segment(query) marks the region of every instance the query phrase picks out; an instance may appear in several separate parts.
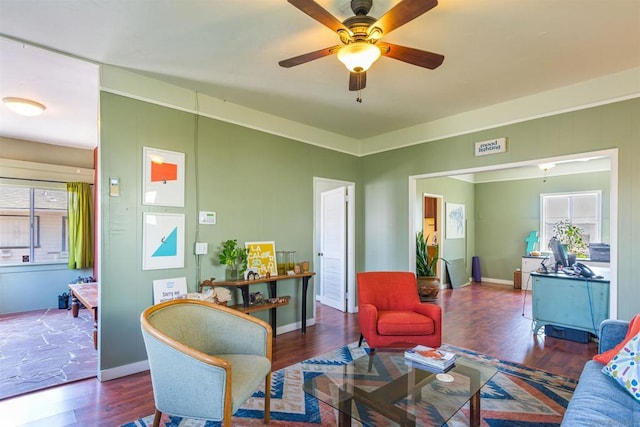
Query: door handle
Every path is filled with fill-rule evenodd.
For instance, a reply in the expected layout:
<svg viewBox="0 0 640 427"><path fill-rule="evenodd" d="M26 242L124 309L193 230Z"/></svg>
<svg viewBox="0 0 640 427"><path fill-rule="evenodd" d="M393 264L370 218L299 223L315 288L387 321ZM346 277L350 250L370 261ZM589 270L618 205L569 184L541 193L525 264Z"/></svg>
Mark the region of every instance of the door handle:
<svg viewBox="0 0 640 427"><path fill-rule="evenodd" d="M323 256L323 253L322 252L318 252L317 256L318 255L319 256Z"/></svg>

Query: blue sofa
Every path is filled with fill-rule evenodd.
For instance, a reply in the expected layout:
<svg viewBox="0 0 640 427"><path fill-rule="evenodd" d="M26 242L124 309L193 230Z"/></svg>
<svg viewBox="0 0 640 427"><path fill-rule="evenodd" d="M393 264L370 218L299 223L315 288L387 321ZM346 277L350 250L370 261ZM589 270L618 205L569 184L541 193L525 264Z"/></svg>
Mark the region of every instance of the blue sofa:
<svg viewBox="0 0 640 427"><path fill-rule="evenodd" d="M640 404L629 393L610 377L601 372L604 365L596 361L592 360L586 363L573 396L570 401L561 425L562 427L591 426L617 427L640 426ZM614 347L625 338L628 328L629 322L614 320L605 320L600 326L600 336L599 349L601 353Z"/></svg>

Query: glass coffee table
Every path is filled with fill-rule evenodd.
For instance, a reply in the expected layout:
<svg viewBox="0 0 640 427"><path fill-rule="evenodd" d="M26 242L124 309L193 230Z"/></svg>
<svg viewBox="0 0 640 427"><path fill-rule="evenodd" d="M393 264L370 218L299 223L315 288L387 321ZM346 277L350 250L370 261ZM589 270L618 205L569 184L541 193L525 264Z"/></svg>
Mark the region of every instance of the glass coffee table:
<svg viewBox="0 0 640 427"><path fill-rule="evenodd" d="M305 392L328 404L339 411L339 426L350 426L352 418L366 425L440 426L446 423L469 401L469 422L472 427L480 426L480 390L496 374L497 369L487 363L470 359L457 353L455 366L447 372L447 377L409 364L404 357L404 351L387 351L377 350L369 355L365 355L346 364L336 366L305 380L303 388Z"/></svg>

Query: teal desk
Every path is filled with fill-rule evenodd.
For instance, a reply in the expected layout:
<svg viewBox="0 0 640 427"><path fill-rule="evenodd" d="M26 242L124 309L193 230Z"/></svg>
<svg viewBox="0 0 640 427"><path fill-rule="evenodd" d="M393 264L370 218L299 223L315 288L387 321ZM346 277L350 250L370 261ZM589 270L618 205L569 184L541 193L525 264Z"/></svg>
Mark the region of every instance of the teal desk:
<svg viewBox="0 0 640 427"><path fill-rule="evenodd" d="M539 329L545 325L552 325L590 332L597 336L599 324L604 320L609 318L609 268L591 268L598 275L602 275L603 279L589 279L571 276L561 273L544 274L535 272L531 272L532 284L532 310L534 329L534 333L538 333Z"/></svg>

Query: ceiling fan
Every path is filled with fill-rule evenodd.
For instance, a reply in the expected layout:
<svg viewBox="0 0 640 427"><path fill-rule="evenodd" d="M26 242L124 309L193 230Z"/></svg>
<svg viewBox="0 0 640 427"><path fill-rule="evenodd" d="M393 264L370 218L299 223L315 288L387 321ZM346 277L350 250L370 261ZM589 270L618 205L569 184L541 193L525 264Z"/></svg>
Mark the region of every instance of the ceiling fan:
<svg viewBox="0 0 640 427"><path fill-rule="evenodd" d="M311 52L280 61L278 65L288 68L330 55L336 54L338 59L346 66L350 73L349 84L349 91L360 91L366 87L366 71L381 55L425 68L434 69L440 66L444 59L443 55L381 41L383 36L432 9L438 4L437 0L402 0L378 19L368 15L372 5L372 0L351 0L351 9L355 15L342 22L313 0L287 0L294 6L314 19L337 33L342 44ZM359 95L356 101L361 102Z"/></svg>

